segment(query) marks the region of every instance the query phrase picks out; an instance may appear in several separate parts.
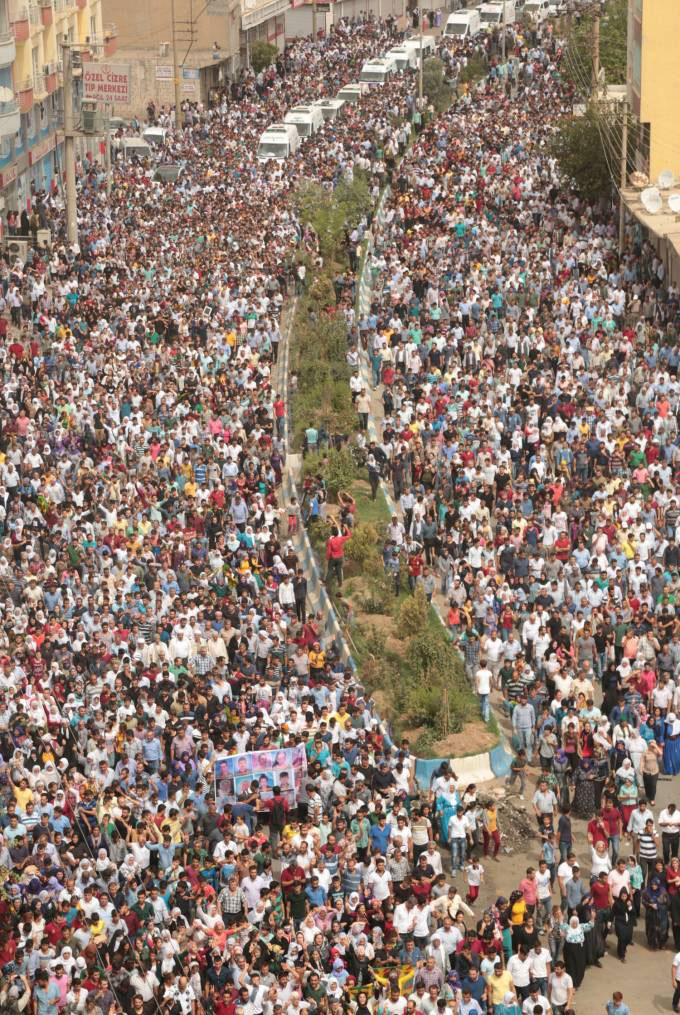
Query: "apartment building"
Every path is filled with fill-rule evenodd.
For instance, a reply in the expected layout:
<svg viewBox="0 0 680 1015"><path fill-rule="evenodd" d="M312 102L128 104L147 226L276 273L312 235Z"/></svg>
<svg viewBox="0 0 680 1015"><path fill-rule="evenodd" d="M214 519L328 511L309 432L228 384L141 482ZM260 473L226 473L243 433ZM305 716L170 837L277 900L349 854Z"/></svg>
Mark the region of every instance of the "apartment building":
<svg viewBox="0 0 680 1015"><path fill-rule="evenodd" d="M117 61L130 65L131 87L131 105L116 111L121 115L144 114L149 103L153 101L157 107L174 104L174 82L172 48L173 31L171 2L166 0L102 0L105 21L115 23L119 28ZM237 73L240 65L239 42L241 23L240 0L174 0L175 25L181 98L191 101L208 101L212 90ZM279 3L289 0L275 0Z"/></svg>
<svg viewBox="0 0 680 1015"><path fill-rule="evenodd" d="M115 53L115 28L105 33L102 22L101 0L38 0L29 4L15 0L0 0L0 202L4 212L30 207L32 195L39 191L57 187L63 176L63 137L58 133L63 121L62 43L66 41L78 46L83 61L98 59ZM97 154L98 140L80 142L81 153L89 148ZM78 80L74 86L76 107L79 107Z"/></svg>
<svg viewBox="0 0 680 1015"><path fill-rule="evenodd" d="M677 40L680 36L680 4L672 0L628 0L628 97L631 111L642 127L640 142L636 155L636 167L646 173L653 183L662 171L669 170L680 180L680 124L675 103L680 87L680 60L678 56Z"/></svg>

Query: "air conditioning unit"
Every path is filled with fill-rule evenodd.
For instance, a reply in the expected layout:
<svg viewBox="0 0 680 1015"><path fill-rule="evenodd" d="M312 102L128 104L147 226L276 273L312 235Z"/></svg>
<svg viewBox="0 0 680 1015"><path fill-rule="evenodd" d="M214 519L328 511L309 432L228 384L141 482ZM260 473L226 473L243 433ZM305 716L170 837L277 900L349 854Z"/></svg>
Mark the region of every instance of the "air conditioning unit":
<svg viewBox="0 0 680 1015"><path fill-rule="evenodd" d="M11 236L6 237L6 249L10 258L19 257L24 263L27 259L29 248L29 240L21 239Z"/></svg>
<svg viewBox="0 0 680 1015"><path fill-rule="evenodd" d="M81 123L82 131L87 134L98 134L103 132L103 125L102 116L98 109L83 109L81 112Z"/></svg>
<svg viewBox="0 0 680 1015"><path fill-rule="evenodd" d="M168 57L170 50L170 42L161 42L159 45L159 56L164 57Z"/></svg>

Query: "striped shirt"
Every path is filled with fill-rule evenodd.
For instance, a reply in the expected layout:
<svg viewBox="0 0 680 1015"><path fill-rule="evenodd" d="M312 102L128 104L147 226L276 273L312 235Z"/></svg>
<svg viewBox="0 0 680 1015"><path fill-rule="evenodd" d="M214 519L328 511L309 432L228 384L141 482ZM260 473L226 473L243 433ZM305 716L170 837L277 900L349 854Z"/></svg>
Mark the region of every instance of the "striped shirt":
<svg viewBox="0 0 680 1015"><path fill-rule="evenodd" d="M639 856L648 861L656 859L657 853L657 845L653 833L643 832L638 833L638 846Z"/></svg>

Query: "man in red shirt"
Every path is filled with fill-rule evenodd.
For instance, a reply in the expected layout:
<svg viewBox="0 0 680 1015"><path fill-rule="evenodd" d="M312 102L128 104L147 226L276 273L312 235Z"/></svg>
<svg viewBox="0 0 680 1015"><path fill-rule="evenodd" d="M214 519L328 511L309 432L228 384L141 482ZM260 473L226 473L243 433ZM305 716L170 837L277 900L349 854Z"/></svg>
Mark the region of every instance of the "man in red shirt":
<svg viewBox="0 0 680 1015"><path fill-rule="evenodd" d="M344 525L341 533L336 529L327 541L326 548L326 557L328 566L326 579L326 583L329 583L331 575L333 572L337 579L339 588L341 587L343 578L344 546L351 536L350 530Z"/></svg>
<svg viewBox="0 0 680 1015"><path fill-rule="evenodd" d="M612 891L607 879L607 873L601 870L598 876L591 886L591 893L593 900L594 907L599 918L604 921L607 917L612 904Z"/></svg>

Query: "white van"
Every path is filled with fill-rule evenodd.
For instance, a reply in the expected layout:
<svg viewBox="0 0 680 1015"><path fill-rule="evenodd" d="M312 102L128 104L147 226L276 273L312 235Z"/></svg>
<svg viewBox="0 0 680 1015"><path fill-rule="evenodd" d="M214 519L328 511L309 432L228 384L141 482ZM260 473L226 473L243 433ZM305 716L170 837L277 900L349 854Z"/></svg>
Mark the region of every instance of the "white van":
<svg viewBox="0 0 680 1015"><path fill-rule="evenodd" d="M389 80L395 69L394 63L388 58L372 59L363 64L358 81L367 83L371 87L383 85Z"/></svg>
<svg viewBox="0 0 680 1015"><path fill-rule="evenodd" d="M326 98L317 100L311 104L320 109L322 113L324 120L333 120L339 116L346 103L344 99L335 99Z"/></svg>
<svg viewBox="0 0 680 1015"><path fill-rule="evenodd" d="M490 31L495 28L502 28L504 23L507 26L514 24L516 20L516 11L515 0L500 1L482 3L479 8L481 26L483 30Z"/></svg>
<svg viewBox="0 0 680 1015"><path fill-rule="evenodd" d="M296 126L289 123L273 123L262 134L258 145L257 156L259 162L264 163L272 159L282 162L290 155L295 153L300 145L300 137Z"/></svg>
<svg viewBox="0 0 680 1015"><path fill-rule="evenodd" d="M323 113L319 108L312 105L306 105L304 106L297 106L290 109L284 118L284 123L295 125L301 138L306 138L311 136L315 133L322 127L324 120Z"/></svg>
<svg viewBox="0 0 680 1015"><path fill-rule="evenodd" d="M116 139L118 143L116 147L123 161L129 161L135 159L150 159L153 153L151 146L148 142L141 137L135 136L129 136Z"/></svg>
<svg viewBox="0 0 680 1015"><path fill-rule="evenodd" d="M428 35L423 35L422 40L423 60L435 55L436 47L436 41L434 36ZM419 36L414 36L404 41L403 46L412 49L418 59L420 58L421 40Z"/></svg>
<svg viewBox="0 0 680 1015"><path fill-rule="evenodd" d="M168 132L166 128L159 126L153 126L145 129L140 136L150 145L154 147L162 147L165 143Z"/></svg>
<svg viewBox="0 0 680 1015"><path fill-rule="evenodd" d="M359 83L351 83L344 86L337 94L336 98L344 101L348 103L357 103L362 96L365 95L369 87L364 81Z"/></svg>
<svg viewBox="0 0 680 1015"><path fill-rule="evenodd" d="M401 45L390 50L385 55L386 59L392 60L395 66L396 72L402 72L408 69L417 69L420 59L412 47L408 47Z"/></svg>
<svg viewBox="0 0 680 1015"><path fill-rule="evenodd" d="M539 24L546 20L549 17L550 11L548 0L527 0L524 7L524 15L531 19L534 23Z"/></svg>
<svg viewBox="0 0 680 1015"><path fill-rule="evenodd" d="M480 14L478 9L469 9L467 10L460 10L451 14L447 19L444 34L447 37L463 40L471 38L478 34L481 30L481 23Z"/></svg>

